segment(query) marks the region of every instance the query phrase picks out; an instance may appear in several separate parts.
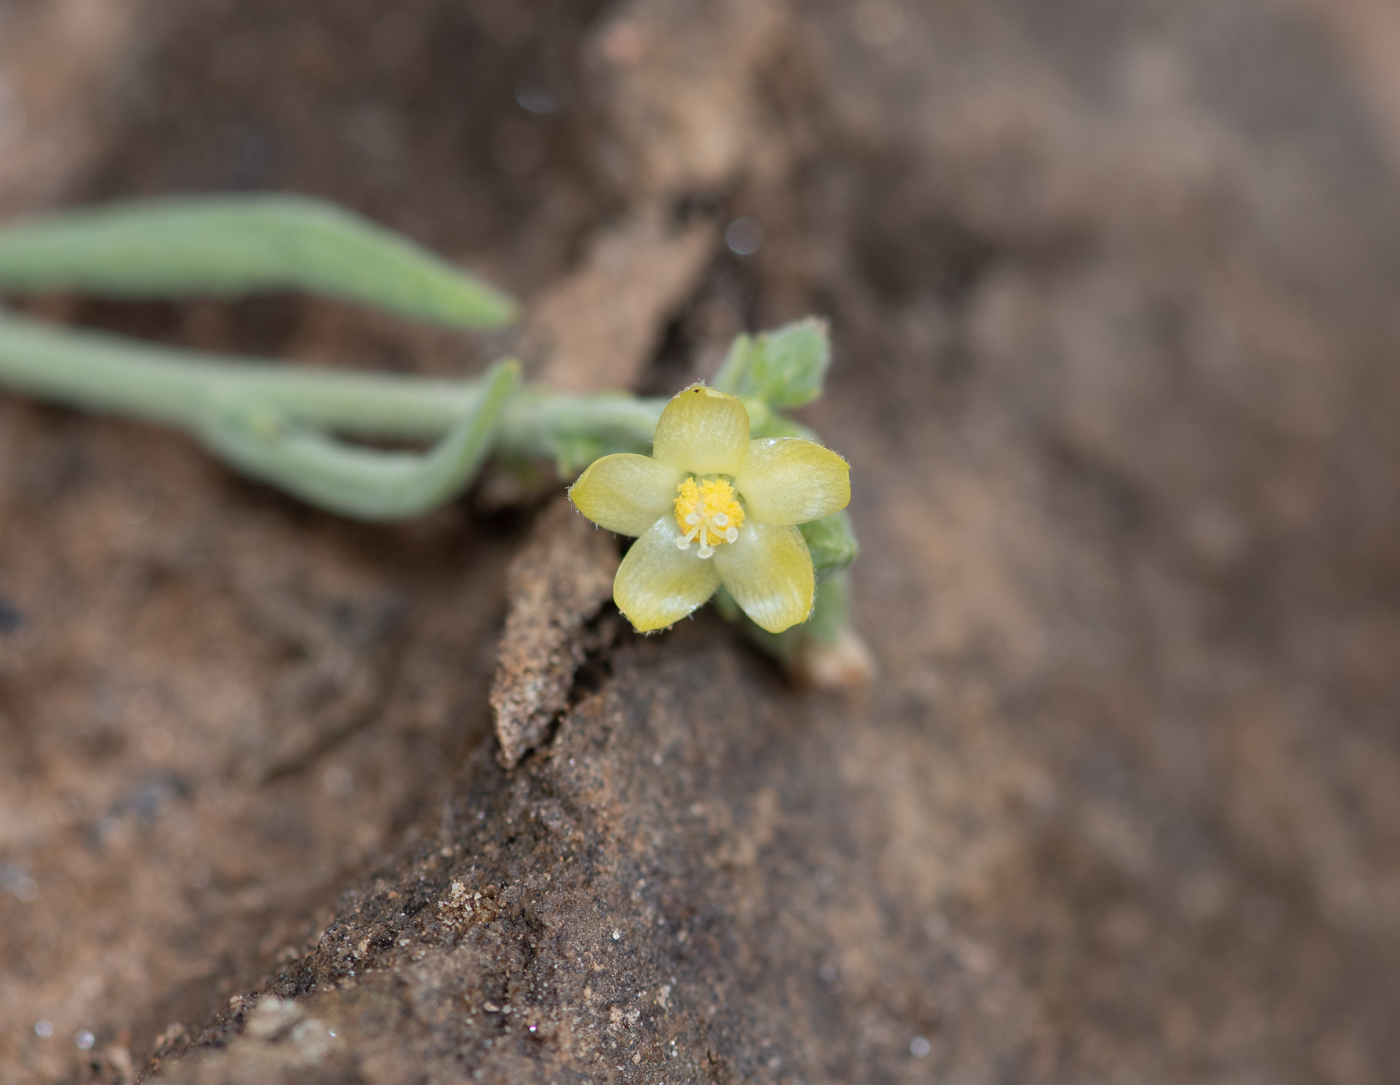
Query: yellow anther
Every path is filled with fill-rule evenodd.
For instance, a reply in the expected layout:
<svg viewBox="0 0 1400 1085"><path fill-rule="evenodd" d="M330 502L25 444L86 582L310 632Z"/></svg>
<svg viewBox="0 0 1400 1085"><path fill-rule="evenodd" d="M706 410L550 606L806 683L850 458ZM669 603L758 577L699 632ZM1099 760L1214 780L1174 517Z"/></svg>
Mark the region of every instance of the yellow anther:
<svg viewBox="0 0 1400 1085"><path fill-rule="evenodd" d="M676 543L680 549L688 549L692 541L699 541L698 557L711 558L715 546L723 542L734 542L738 537L738 529L744 523L744 512L737 500L732 485L720 479L697 481L691 476L677 486L679 495L675 502L676 521L681 534Z"/></svg>

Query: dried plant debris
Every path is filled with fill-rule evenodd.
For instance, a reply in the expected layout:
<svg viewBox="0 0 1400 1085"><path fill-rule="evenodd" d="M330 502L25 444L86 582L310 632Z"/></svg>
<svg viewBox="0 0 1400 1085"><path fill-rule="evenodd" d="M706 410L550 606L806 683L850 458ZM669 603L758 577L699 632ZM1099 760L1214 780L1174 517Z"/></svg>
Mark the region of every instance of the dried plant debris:
<svg viewBox="0 0 1400 1085"><path fill-rule="evenodd" d="M499 651L497 668L490 697L502 765L512 769L529 750L537 746L567 707L574 678L590 650L605 646L608 631L588 628L610 597L618 560L612 535L597 530L561 498L542 514L525 548L513 563L508 574L509 611Z"/></svg>

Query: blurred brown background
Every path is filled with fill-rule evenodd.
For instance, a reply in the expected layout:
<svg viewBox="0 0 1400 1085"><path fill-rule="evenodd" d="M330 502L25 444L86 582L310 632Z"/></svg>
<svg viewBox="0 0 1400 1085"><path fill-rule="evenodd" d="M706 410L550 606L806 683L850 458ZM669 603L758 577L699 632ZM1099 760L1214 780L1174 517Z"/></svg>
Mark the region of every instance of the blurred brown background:
<svg viewBox="0 0 1400 1085"><path fill-rule="evenodd" d="M469 373L506 348L555 385L669 392L712 372L731 335L817 311L831 317L837 354L828 394L806 416L854 464L858 619L879 671L858 696L800 692L708 612L661 638L624 637L595 657L554 742L509 776L493 763L486 696L507 601L502 574L536 519L485 492L414 525L377 529L343 524L230 475L177 435L0 398L0 1078L6 1082L275 1081L1386 1083L1400 1073L1400 307L1400 11L1380 0L627 0L612 4L485 0L0 0L0 216L118 197L195 191L296 190L339 200L490 276L530 301L520 333L471 341L300 298L171 306L40 300L31 312L202 348L433 374Z"/></svg>

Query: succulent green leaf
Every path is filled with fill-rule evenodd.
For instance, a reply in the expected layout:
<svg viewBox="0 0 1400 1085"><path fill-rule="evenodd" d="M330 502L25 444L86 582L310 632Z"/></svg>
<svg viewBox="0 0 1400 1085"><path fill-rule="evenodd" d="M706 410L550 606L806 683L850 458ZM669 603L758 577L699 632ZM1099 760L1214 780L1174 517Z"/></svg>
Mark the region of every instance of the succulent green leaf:
<svg viewBox="0 0 1400 1085"><path fill-rule="evenodd" d="M519 363L507 362L496 365L487 375L484 393L475 407L426 454L377 451L345 443L321 431L291 422L263 403L227 404L211 411L201 433L206 445L232 466L323 509L355 519L370 521L400 520L419 516L451 500L469 486L488 451L501 411L519 379Z"/></svg>
<svg viewBox="0 0 1400 1085"><path fill-rule="evenodd" d="M125 297L234 296L273 290L298 290L356 302L404 316L453 326L497 328L514 320L517 306L509 297L403 237L327 203L302 197L272 195L165 199L125 203L53 216L0 229L0 290L27 291L58 289Z"/></svg>
<svg viewBox="0 0 1400 1085"><path fill-rule="evenodd" d="M742 611L737 603L722 585L714 597L718 613L725 620L738 625L744 633L759 649L786 666L793 664L803 650L804 643L816 642L828 646L838 642L844 629L851 624L849 573L839 572L817 583L812 614L805 623L791 627L781 633L773 634L760 627Z"/></svg>
<svg viewBox="0 0 1400 1085"><path fill-rule="evenodd" d="M723 363L713 379L713 384L718 390L735 395L743 395L740 388L746 376L754 345L753 337L742 333L734 339Z"/></svg>
<svg viewBox="0 0 1400 1085"><path fill-rule="evenodd" d="M786 410L810 403L821 395L830 359L830 345L826 322L817 318L807 318L789 324L751 340L746 336L737 337L715 380L715 387L744 398L760 399L774 410Z"/></svg>

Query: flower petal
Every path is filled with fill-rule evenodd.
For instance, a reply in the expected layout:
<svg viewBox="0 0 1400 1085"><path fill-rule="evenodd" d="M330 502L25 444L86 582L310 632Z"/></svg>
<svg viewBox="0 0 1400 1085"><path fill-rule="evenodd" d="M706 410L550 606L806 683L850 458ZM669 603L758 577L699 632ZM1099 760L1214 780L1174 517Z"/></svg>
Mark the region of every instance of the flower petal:
<svg viewBox="0 0 1400 1085"><path fill-rule="evenodd" d="M803 523L823 517L846 507L850 499L849 464L838 454L812 441L800 438L772 438L751 441L748 454L734 484L745 499L749 516L758 522L773 525L787 525Z"/></svg>
<svg viewBox="0 0 1400 1085"><path fill-rule="evenodd" d="M776 526L748 521L740 528L738 541L717 548L711 562L717 567L720 579L738 604L753 621L769 632L777 633L806 620L812 609L815 587L814 569L808 548L797 527Z"/></svg>
<svg viewBox="0 0 1400 1085"><path fill-rule="evenodd" d="M634 543L623 559L614 582L614 601L639 632L648 632L668 626L689 614L711 597L719 585L720 577L713 560L699 559L694 548L683 552L677 546L678 533L673 516L665 515Z"/></svg>
<svg viewBox="0 0 1400 1085"><path fill-rule="evenodd" d="M569 497L581 513L600 526L622 535L641 536L673 506L682 472L677 468L660 463L649 457L628 452L602 457L589 466L569 490Z"/></svg>
<svg viewBox="0 0 1400 1085"><path fill-rule="evenodd" d="M735 397L703 385L695 385L675 396L663 411L654 434L653 456L660 461L694 474L736 474L742 466L749 447L749 416L742 402Z"/></svg>

